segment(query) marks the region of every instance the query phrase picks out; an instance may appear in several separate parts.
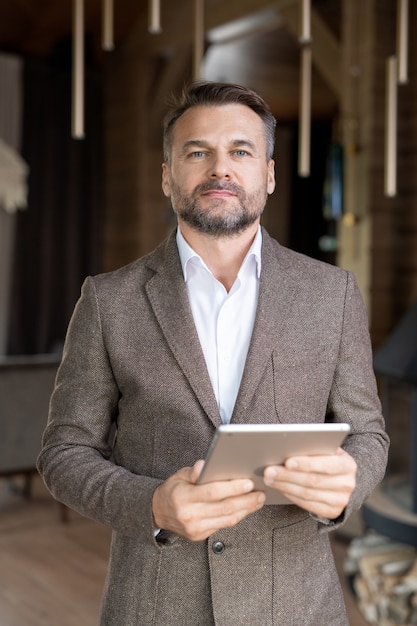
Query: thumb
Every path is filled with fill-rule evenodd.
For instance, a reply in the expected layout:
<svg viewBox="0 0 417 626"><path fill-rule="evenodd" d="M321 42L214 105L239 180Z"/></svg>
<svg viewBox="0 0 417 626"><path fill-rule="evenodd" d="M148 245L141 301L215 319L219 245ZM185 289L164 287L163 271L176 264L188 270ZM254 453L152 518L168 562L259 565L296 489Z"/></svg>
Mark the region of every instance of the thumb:
<svg viewBox="0 0 417 626"><path fill-rule="evenodd" d="M199 460L192 466L190 476L190 482L194 484L196 483L200 475L204 465L204 460Z"/></svg>

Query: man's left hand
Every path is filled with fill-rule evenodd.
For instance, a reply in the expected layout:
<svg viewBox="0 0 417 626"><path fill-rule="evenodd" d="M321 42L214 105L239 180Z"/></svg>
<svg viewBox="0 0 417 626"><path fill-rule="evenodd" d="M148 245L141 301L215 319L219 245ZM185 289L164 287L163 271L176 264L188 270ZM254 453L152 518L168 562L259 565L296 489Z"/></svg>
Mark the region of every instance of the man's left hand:
<svg viewBox="0 0 417 626"><path fill-rule="evenodd" d="M292 457L286 460L284 466L271 466L265 469L264 480L267 485L278 490L289 500L300 507L319 517L330 519L336 519L344 510L356 485L357 464L351 456L340 447L335 454L322 456L308 456Z"/></svg>

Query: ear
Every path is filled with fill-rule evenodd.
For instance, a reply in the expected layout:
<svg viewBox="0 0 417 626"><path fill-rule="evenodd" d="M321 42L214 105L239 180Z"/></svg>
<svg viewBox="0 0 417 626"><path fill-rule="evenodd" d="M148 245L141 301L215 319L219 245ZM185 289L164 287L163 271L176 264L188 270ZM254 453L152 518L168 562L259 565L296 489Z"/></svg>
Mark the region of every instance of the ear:
<svg viewBox="0 0 417 626"><path fill-rule="evenodd" d="M275 189L275 164L274 160L271 159L268 164L267 183L267 191L270 196L274 191Z"/></svg>
<svg viewBox="0 0 417 626"><path fill-rule="evenodd" d="M162 165L162 188L163 192L166 197L170 197L171 193L170 188L170 183L171 179L170 170L169 166L164 162Z"/></svg>

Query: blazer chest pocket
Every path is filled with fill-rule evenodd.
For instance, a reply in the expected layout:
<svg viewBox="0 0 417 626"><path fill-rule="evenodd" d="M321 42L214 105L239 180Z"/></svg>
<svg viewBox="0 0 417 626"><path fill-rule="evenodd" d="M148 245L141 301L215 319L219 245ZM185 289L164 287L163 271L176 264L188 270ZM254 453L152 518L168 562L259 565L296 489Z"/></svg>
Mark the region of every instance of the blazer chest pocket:
<svg viewBox="0 0 417 626"><path fill-rule="evenodd" d="M273 380L275 409L280 421L286 423L309 422L323 422L325 418L327 403L332 383L334 370L331 363L321 355L317 359L309 358L302 360L298 359L291 362L286 358L284 363L279 354L273 353Z"/></svg>

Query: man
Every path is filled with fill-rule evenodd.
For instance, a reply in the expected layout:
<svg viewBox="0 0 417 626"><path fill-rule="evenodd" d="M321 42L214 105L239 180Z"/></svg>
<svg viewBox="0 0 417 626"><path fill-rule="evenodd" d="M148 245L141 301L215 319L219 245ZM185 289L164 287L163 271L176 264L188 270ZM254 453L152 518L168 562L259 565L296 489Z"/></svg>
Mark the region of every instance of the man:
<svg viewBox="0 0 417 626"><path fill-rule="evenodd" d="M268 195L275 187L273 153L275 120L261 97L246 88L229 84L195 83L166 115L164 137L163 192L169 197L178 220L178 229L151 254L113 273L87 278L70 324L38 467L53 495L85 515L111 526L114 532L100 624L108 626L257 626L340 626L348 624L327 533L341 524L358 508L384 474L388 444L375 385L366 314L352 274L289 251L270 238L258 224ZM326 420L349 422L352 430L342 449L328 456L290 458L284 466L265 469L264 482L283 493L294 504L269 506L248 478L196 485L215 427L222 422L322 422ZM115 423L118 431L112 447L109 435Z"/></svg>

